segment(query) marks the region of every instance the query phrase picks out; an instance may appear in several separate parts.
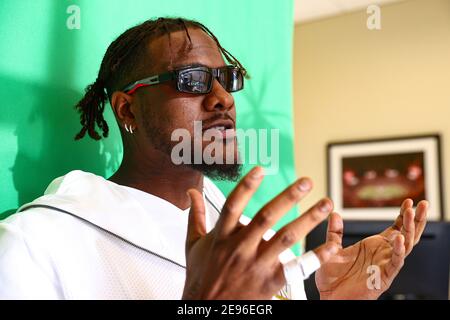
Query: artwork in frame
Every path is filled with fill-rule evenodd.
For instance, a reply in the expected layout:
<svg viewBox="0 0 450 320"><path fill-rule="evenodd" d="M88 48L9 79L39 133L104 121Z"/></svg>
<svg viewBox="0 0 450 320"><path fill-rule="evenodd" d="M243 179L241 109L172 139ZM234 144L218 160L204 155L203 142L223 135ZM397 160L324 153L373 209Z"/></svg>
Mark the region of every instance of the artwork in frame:
<svg viewBox="0 0 450 320"><path fill-rule="evenodd" d="M361 220L393 220L398 216L401 203L405 198L412 198L415 207L420 200L429 200L428 220L440 221L444 215L440 143L440 135L425 135L418 136L329 143L327 147L328 194L335 204L335 211L341 214L344 219Z"/></svg>

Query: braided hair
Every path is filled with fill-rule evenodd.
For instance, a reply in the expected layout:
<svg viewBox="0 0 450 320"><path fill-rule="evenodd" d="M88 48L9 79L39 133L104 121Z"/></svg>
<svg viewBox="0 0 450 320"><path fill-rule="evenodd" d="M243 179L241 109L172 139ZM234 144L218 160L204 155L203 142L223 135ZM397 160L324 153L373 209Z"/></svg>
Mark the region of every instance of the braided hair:
<svg viewBox="0 0 450 320"><path fill-rule="evenodd" d="M248 76L246 70L241 64L231 53L221 46L216 36L205 26L199 22L182 18L160 18L148 20L126 31L110 44L103 58L96 81L86 87L84 97L77 103L75 107L80 114L80 121L82 128L79 133L75 136L75 141L83 138L87 132L90 137L99 141L101 137L97 131L95 125L102 130L102 134L105 139L108 135L109 129L108 125L103 116L105 105L108 99L111 99L112 93L123 88L127 84L136 80L137 74L147 59L145 56L145 49L149 41L163 35L167 35L169 40L169 47L171 50L171 42L170 33L177 31L184 30L191 46L192 43L188 28L194 28L201 29L214 40L220 51L228 62L240 68L245 76Z"/></svg>

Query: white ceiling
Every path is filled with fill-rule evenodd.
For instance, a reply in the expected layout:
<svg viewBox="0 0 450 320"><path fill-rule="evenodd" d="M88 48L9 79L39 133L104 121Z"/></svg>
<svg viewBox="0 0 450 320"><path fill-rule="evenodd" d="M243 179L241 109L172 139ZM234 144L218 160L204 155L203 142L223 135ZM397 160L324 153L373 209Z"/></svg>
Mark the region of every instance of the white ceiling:
<svg viewBox="0 0 450 320"><path fill-rule="evenodd" d="M403 1L404 0L294 0L294 15L295 23L303 23L343 14L354 11L366 8L372 4L384 5L384 4Z"/></svg>

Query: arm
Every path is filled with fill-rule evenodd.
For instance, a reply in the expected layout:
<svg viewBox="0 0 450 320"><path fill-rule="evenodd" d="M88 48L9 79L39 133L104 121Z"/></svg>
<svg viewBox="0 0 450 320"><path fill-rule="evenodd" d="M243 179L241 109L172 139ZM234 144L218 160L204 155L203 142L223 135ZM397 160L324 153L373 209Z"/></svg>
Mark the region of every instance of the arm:
<svg viewBox="0 0 450 320"><path fill-rule="evenodd" d="M53 273L50 263L50 259L46 256L45 251L40 248L36 241L30 241L17 225L3 221L0 226L0 299L63 299L58 286L53 279Z"/></svg>

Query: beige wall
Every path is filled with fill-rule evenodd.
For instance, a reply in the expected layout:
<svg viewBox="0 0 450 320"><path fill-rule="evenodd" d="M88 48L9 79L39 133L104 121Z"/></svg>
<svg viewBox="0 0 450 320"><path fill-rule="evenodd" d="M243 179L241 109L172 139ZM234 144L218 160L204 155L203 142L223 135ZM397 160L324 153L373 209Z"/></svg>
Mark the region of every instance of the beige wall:
<svg viewBox="0 0 450 320"><path fill-rule="evenodd" d="M411 0L382 7L382 31L369 31L366 26L367 13L363 11L302 25L296 25L294 36L294 102L296 167L298 175L309 175L315 182L315 189L301 207L307 207L326 194L326 144L331 141L429 133L441 133L443 142L444 187L450 190L450 0ZM446 198L446 216L450 221L450 198Z"/></svg>

